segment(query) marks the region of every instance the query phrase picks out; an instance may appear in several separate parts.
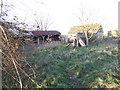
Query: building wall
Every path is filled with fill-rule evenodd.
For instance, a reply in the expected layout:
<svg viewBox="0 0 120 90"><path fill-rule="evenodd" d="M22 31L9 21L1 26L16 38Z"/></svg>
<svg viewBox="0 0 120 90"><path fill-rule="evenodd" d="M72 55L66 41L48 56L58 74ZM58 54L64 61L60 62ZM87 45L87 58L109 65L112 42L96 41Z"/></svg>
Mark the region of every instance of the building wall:
<svg viewBox="0 0 120 90"><path fill-rule="evenodd" d="M108 31L108 37L119 37L119 33L120 35L119 31L115 30L111 30L113 31Z"/></svg>

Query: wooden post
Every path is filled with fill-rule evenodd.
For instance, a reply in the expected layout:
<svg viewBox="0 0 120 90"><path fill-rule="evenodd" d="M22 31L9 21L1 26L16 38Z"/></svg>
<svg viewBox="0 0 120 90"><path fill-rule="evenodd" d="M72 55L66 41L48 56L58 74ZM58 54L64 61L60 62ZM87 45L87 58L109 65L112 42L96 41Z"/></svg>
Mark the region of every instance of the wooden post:
<svg viewBox="0 0 120 90"><path fill-rule="evenodd" d="M40 43L39 37L37 38L38 46Z"/></svg>
<svg viewBox="0 0 120 90"><path fill-rule="evenodd" d="M44 41L45 36L42 36L43 40L43 44L45 40Z"/></svg>
<svg viewBox="0 0 120 90"><path fill-rule="evenodd" d="M79 47L79 35L77 33L77 47Z"/></svg>
<svg viewBox="0 0 120 90"><path fill-rule="evenodd" d="M50 37L48 34L48 41Z"/></svg>
<svg viewBox="0 0 120 90"><path fill-rule="evenodd" d="M76 47L77 41L75 38L73 41L73 47Z"/></svg>
<svg viewBox="0 0 120 90"><path fill-rule="evenodd" d="M65 37L64 39L64 45L65 43Z"/></svg>

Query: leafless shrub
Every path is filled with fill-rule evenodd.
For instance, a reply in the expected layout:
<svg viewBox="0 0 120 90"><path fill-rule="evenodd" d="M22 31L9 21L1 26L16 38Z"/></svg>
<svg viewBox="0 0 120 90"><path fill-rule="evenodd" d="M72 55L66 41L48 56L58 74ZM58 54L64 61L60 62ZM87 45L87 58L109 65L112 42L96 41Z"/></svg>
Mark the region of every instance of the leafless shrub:
<svg viewBox="0 0 120 90"><path fill-rule="evenodd" d="M26 62L22 57L21 59L21 55L19 51L18 50L19 46L22 45L23 42L21 37L15 37L15 35L10 31L9 31L8 27L12 27L7 25L3 25L1 26L0 24L1 37L2 43L1 41L2 49L1 51L0 49L0 53L2 53L2 68L3 88L12 88L17 87L21 88L25 87L29 87L29 83L34 85L39 86L36 82L35 77L36 79L35 72L31 66L30 66L28 62ZM29 82L32 81L33 83ZM25 82L27 83L22 83Z"/></svg>
<svg viewBox="0 0 120 90"><path fill-rule="evenodd" d="M11 20L11 22L7 20L7 16L9 16L7 12L10 11L10 10L13 5L6 2L6 3L1 0L0 9L1 9L0 16L0 40L1 38L0 47L0 52L2 55L2 67L0 67L0 69L2 72L2 88L23 88L31 86L32 87L39 86L36 81L35 71L34 70L27 61L23 58L21 54L18 50L19 46L23 44L23 38L18 36L23 33L22 32L24 29L24 27L22 31L18 26L20 25L24 26L25 24L24 22L20 23L17 17L18 16L14 16L13 20ZM19 33L16 35L12 33L18 31Z"/></svg>

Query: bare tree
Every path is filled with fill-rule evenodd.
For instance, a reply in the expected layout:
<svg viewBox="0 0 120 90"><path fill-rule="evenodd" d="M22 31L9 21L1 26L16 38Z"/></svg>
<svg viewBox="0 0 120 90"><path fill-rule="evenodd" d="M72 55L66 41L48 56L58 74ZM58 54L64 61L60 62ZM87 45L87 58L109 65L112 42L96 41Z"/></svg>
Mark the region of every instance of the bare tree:
<svg viewBox="0 0 120 90"><path fill-rule="evenodd" d="M2 15L3 4L3 0L1 0L1 13Z"/></svg>
<svg viewBox="0 0 120 90"><path fill-rule="evenodd" d="M92 37L96 29L101 29L102 30L102 26L100 24L96 24L94 23L96 21L91 16L89 13L85 12L85 10L82 9L81 11L81 15L80 16L78 16L78 19L79 19L80 23L81 24L82 28L80 28L84 34L85 38L87 47L89 45L89 41ZM99 25L100 25L100 26ZM99 28L100 27L100 28Z"/></svg>
<svg viewBox="0 0 120 90"><path fill-rule="evenodd" d="M13 88L17 87L21 88L26 87L23 84L23 82L30 81L32 82L37 86L35 87L39 86L36 81L35 79L35 72L31 66L30 67L29 63L24 60L23 59L21 52L20 53L18 49L19 47L23 42L23 38L19 37L19 35L17 36L10 31L15 29L18 30L19 30L18 26L24 22L19 22L16 16L15 18L14 16L13 20L15 21L8 21L5 19L0 19L0 40L1 38L0 47L1 45L0 50L0 55L1 53L0 57L2 54L2 62L1 61L0 64L2 63L2 67L1 64L0 67L0 72L1 70L0 75L2 71L2 84L3 88ZM3 17L7 15L7 10L5 10L2 8L10 5L4 5L3 0L1 0L2 4L0 5L1 7L0 18L5 18ZM34 76L32 77L31 77L29 72L28 71L32 72L31 71L31 69ZM25 77L29 78L25 81L22 81L26 79L27 78ZM27 64L27 69L26 67ZM26 84L28 84L27 82Z"/></svg>
<svg viewBox="0 0 120 90"><path fill-rule="evenodd" d="M41 15L43 14L40 15L36 13L36 15L35 13L33 18L35 22L35 26L40 30L42 31L47 30L48 30L48 29L53 23L53 21L52 21L50 16L48 15Z"/></svg>
<svg viewBox="0 0 120 90"><path fill-rule="evenodd" d="M7 0L5 3L5 0L0 0L0 19L3 19L3 17L8 15L8 13L6 12L10 11L10 9L14 6L10 3L8 4Z"/></svg>

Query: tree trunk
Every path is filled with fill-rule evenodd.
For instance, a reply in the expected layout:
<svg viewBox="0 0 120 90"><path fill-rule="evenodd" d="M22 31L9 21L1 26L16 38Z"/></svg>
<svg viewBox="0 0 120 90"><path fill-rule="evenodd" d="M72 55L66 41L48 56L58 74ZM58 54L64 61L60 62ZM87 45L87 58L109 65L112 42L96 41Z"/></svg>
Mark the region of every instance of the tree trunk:
<svg viewBox="0 0 120 90"><path fill-rule="evenodd" d="M89 44L89 40L90 39L86 38L86 46L90 45Z"/></svg>
<svg viewBox="0 0 120 90"><path fill-rule="evenodd" d="M86 30L85 34L86 42L86 46L90 45L89 44L88 32Z"/></svg>

